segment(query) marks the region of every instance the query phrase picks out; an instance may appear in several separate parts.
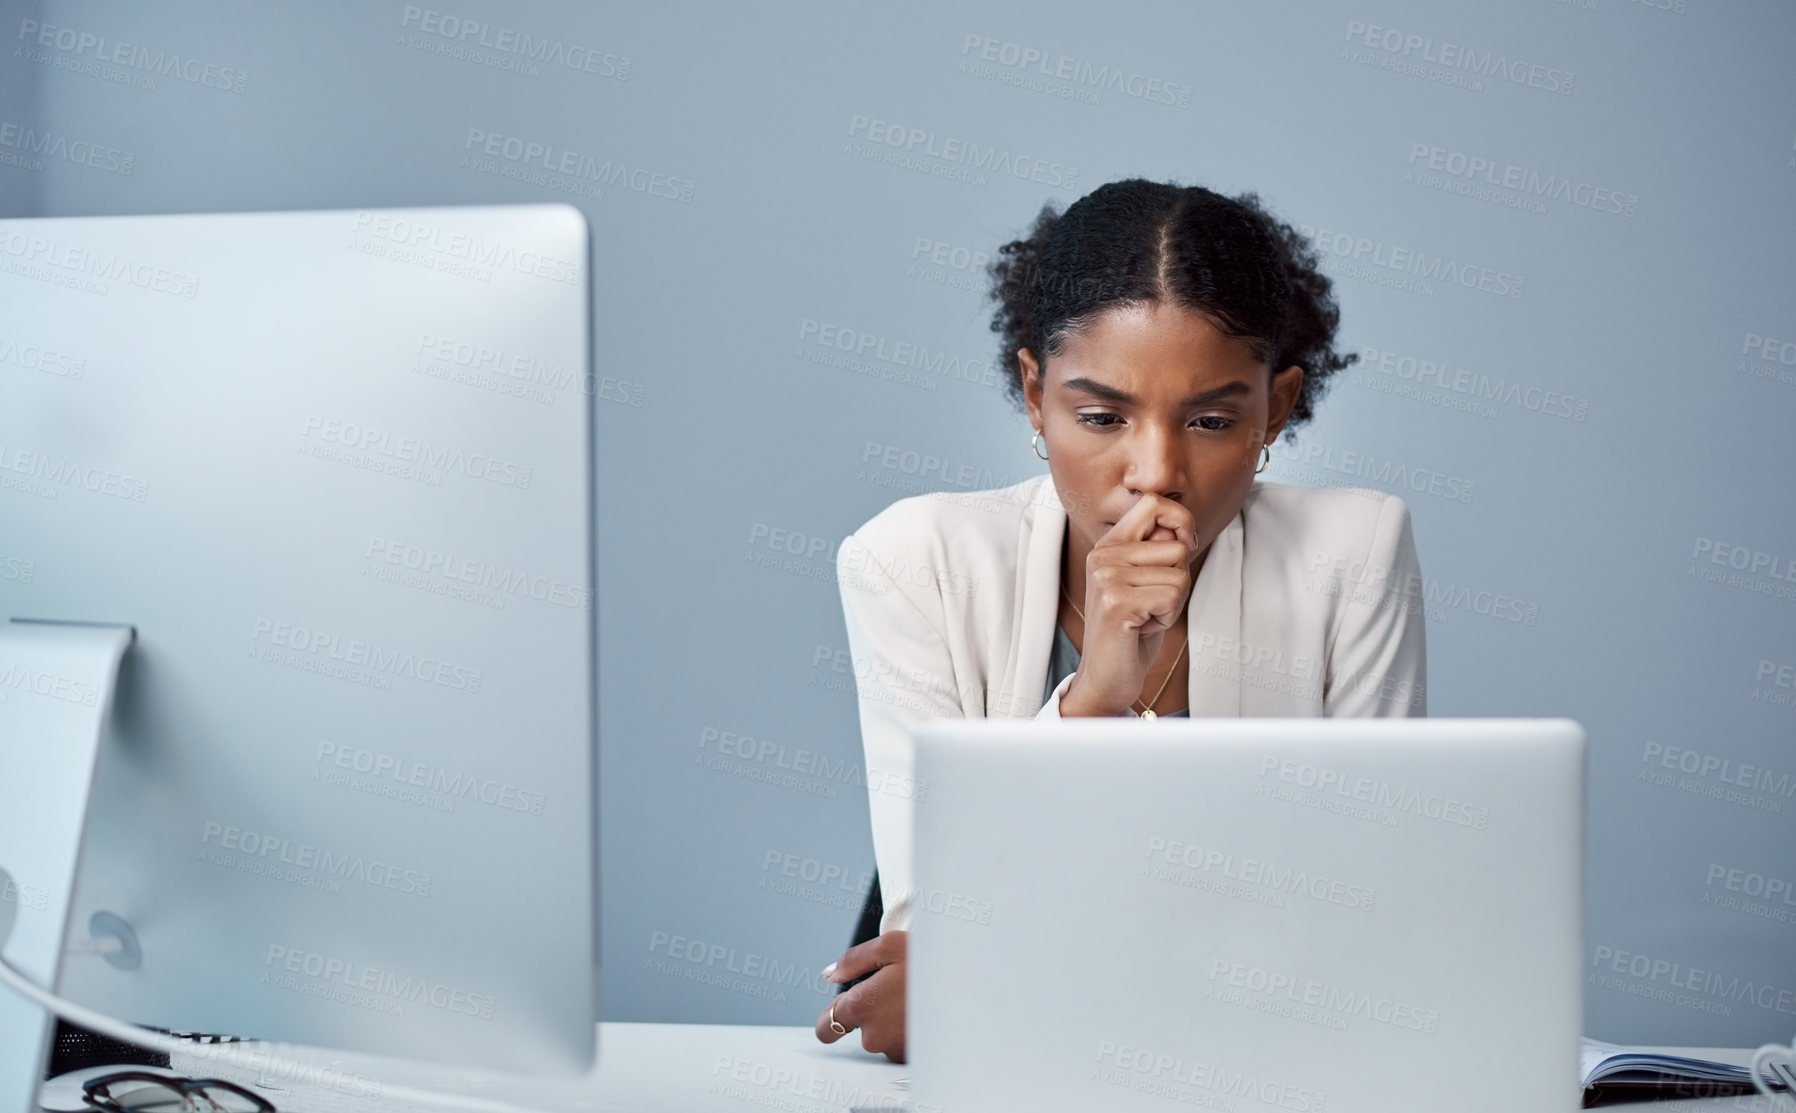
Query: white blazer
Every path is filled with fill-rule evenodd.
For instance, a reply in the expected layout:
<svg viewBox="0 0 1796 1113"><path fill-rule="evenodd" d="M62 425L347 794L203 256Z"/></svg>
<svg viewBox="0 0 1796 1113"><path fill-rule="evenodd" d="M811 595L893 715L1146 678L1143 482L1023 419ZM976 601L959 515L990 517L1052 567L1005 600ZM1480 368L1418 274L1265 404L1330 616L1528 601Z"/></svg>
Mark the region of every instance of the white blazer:
<svg viewBox="0 0 1796 1113"><path fill-rule="evenodd" d="M1061 556L1067 518L1049 476L1043 475L1003 489L906 497L875 516L838 546L837 569L857 687L874 845L885 911L880 931L909 928L912 886L912 803L928 789L914 780L913 731L933 718L1032 717L1055 720L1069 677L1043 700L1059 602ZM1187 607L1190 657L1189 707L1192 717L1424 716L1425 656L1421 577L1406 504L1396 496L1360 488L1311 489L1256 481L1239 513L1214 541L1194 583Z"/></svg>

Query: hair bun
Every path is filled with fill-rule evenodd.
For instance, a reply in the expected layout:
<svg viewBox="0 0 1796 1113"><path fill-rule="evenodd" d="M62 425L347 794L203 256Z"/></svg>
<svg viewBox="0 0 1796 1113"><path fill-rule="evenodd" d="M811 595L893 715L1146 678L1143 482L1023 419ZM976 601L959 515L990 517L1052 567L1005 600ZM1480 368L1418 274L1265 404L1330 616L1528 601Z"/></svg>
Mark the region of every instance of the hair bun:
<svg viewBox="0 0 1796 1113"><path fill-rule="evenodd" d="M1038 330L1043 256L1048 242L1062 217L1050 201L1037 214L1026 237L1002 244L989 268L991 279L991 297L999 304L989 327L1000 336L1002 350L1000 364L1007 371L1007 380L1016 382L1016 393L1020 401L1020 371L1016 362L1016 352L1024 347L1036 352L1041 342Z"/></svg>

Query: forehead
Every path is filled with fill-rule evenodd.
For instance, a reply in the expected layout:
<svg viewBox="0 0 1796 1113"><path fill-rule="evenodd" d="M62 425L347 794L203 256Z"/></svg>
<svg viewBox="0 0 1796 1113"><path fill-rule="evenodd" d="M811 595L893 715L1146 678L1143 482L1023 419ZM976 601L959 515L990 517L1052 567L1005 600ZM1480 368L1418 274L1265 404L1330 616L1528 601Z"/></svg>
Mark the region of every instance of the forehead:
<svg viewBox="0 0 1796 1113"><path fill-rule="evenodd" d="M1085 328L1066 334L1059 353L1047 360L1049 370L1061 379L1075 375L1102 377L1107 381L1125 379L1142 387L1152 380L1176 389L1236 377L1266 368L1247 340L1225 334L1206 315L1194 309L1161 303L1116 306L1099 313Z"/></svg>

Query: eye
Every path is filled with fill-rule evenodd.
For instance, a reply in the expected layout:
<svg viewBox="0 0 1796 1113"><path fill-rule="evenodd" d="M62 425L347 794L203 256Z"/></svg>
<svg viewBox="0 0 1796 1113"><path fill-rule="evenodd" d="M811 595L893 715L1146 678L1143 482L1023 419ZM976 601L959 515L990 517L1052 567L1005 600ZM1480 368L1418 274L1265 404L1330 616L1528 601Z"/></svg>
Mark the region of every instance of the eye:
<svg viewBox="0 0 1796 1113"><path fill-rule="evenodd" d="M1109 428L1121 420L1120 415L1101 411L1093 412L1077 412L1074 416L1079 423L1089 426L1100 428Z"/></svg>
<svg viewBox="0 0 1796 1113"><path fill-rule="evenodd" d="M1236 423L1235 419L1230 418L1219 415L1204 415L1194 420L1193 425L1198 428L1210 432L1221 432L1233 427Z"/></svg>

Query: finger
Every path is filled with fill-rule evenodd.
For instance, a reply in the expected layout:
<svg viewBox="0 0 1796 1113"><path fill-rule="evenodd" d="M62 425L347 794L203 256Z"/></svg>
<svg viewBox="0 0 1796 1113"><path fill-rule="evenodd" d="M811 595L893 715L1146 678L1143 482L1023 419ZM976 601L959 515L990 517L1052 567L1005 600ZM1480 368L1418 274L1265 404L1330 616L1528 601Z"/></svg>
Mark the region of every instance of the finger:
<svg viewBox="0 0 1796 1113"><path fill-rule="evenodd" d="M904 1044L905 1010L902 964L894 964L881 970L856 987L856 1000L853 1004L852 1019L857 1023L863 1049L869 1052L902 1055Z"/></svg>
<svg viewBox="0 0 1796 1113"><path fill-rule="evenodd" d="M1087 590L1090 605L1088 631L1109 628L1140 635L1163 631L1176 623L1191 590L1192 580L1188 569L1157 566L1111 565L1099 569L1089 582Z"/></svg>
<svg viewBox="0 0 1796 1113"><path fill-rule="evenodd" d="M856 1014L853 1008L860 1002L858 997L862 987L858 986L837 996L830 1007L826 1007L819 1016L815 1026L816 1037L823 1043L832 1043L857 1029L859 1021L853 1018ZM834 1020L845 1030L839 1033L831 1026L832 1008Z"/></svg>
<svg viewBox="0 0 1796 1113"><path fill-rule="evenodd" d="M821 973L826 980L837 983L849 982L902 957L902 941L891 938L903 934L899 932L889 932L850 948L836 962L825 968ZM895 957L892 952L895 946L899 949Z"/></svg>
<svg viewBox="0 0 1796 1113"><path fill-rule="evenodd" d="M1157 587L1143 591L1150 618L1139 629L1144 633L1164 632L1176 625L1184 609L1189 594L1185 589L1177 587Z"/></svg>
<svg viewBox="0 0 1796 1113"><path fill-rule="evenodd" d="M1155 540L1171 539L1179 541L1186 546L1189 553L1195 553L1200 546L1197 536L1195 516L1191 510L1182 503L1159 498L1155 521L1155 528L1149 532L1149 537ZM1170 532L1170 538L1159 536Z"/></svg>
<svg viewBox="0 0 1796 1113"><path fill-rule="evenodd" d="M1158 527L1171 531L1173 537L1184 543L1188 551L1197 548L1194 518L1189 510L1179 503L1154 494L1144 494L1137 501L1096 544L1149 540Z"/></svg>
<svg viewBox="0 0 1796 1113"><path fill-rule="evenodd" d="M1130 592L1140 588L1159 587L1189 589L1192 577L1188 568L1151 564L1108 564L1094 570L1089 576L1087 592L1093 605L1102 609L1126 598Z"/></svg>
<svg viewBox="0 0 1796 1113"><path fill-rule="evenodd" d="M1123 628L1138 635L1161 633L1176 624L1186 598L1186 593L1177 587L1153 587L1138 589L1117 602L1116 612L1123 618Z"/></svg>
<svg viewBox="0 0 1796 1113"><path fill-rule="evenodd" d="M1144 540L1157 523L1157 502L1168 501L1153 495L1142 495L1095 544L1101 545Z"/></svg>
<svg viewBox="0 0 1796 1113"><path fill-rule="evenodd" d="M1088 572L1108 564L1185 568L1191 563L1192 551L1181 540L1169 539L1106 542L1101 539L1095 545L1087 562Z"/></svg>
<svg viewBox="0 0 1796 1113"><path fill-rule="evenodd" d="M1087 637L1093 641L1145 636L1163 632L1177 623L1187 594L1181 587L1152 587L1117 594L1104 608L1101 619L1096 618L1087 625Z"/></svg>

